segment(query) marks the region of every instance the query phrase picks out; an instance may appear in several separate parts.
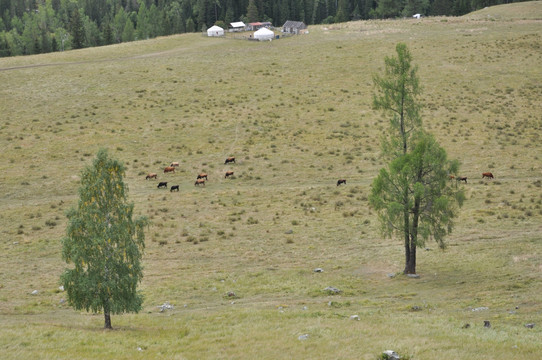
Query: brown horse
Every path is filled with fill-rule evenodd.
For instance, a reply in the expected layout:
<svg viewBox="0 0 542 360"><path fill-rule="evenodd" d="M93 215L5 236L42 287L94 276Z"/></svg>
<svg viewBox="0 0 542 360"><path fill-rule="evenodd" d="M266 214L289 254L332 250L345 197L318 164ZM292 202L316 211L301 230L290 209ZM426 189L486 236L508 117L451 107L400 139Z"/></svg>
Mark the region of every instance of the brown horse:
<svg viewBox="0 0 542 360"><path fill-rule="evenodd" d="M175 167L171 166L166 167L164 169L164 173L168 173L171 172L175 173Z"/></svg>
<svg viewBox="0 0 542 360"><path fill-rule="evenodd" d="M235 163L235 157L229 157L226 159L224 164L233 163Z"/></svg>
<svg viewBox="0 0 542 360"><path fill-rule="evenodd" d="M482 178L486 178L487 177L489 179L494 179L494 177L492 173L490 172L486 172L482 173Z"/></svg>

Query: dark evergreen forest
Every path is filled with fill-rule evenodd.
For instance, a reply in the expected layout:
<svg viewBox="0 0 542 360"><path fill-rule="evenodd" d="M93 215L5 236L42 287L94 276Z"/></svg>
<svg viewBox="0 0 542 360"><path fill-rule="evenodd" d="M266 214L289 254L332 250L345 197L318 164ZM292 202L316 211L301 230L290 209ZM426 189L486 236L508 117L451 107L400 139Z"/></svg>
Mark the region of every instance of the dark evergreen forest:
<svg viewBox="0 0 542 360"><path fill-rule="evenodd" d="M459 16L487 6L516 2L512 0L0 0L0 57L34 54L105 45L180 33L201 31L215 24L227 28L229 23L237 21L249 22L268 21L278 28L287 20L303 21L307 24L324 24L378 18L408 17L418 13L427 16L446 15Z"/></svg>

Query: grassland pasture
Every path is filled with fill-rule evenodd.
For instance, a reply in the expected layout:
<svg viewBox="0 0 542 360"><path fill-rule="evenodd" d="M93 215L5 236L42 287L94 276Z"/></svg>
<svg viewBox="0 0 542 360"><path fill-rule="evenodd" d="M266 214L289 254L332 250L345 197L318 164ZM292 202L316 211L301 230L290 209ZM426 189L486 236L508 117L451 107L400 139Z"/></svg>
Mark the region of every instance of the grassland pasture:
<svg viewBox="0 0 542 360"><path fill-rule="evenodd" d="M460 18L431 18L357 22L309 27L309 34L260 43L187 34L111 46L43 55L0 59L0 247L0 348L5 359L226 359L373 359L389 348L413 359L527 359L542 354L542 137L542 1L491 7ZM384 56L393 55L397 42L407 43L421 78L424 127L433 133L450 157L459 159L467 198L445 252L429 241L418 253L418 279L404 278L401 240L382 238L376 216L367 203L371 183L384 163L380 157L380 137L387 128L387 118L372 110L373 74L383 70ZM62 269L60 240L65 234L66 211L77 204L80 174L103 146L126 165L130 200L135 203L136 213L148 216L153 224L147 229L142 291L146 299L142 313L112 316L113 331L103 331L103 316L73 311L63 300L67 295L58 289ZM205 186L193 186L199 173L209 174ZM174 173L162 173L174 160L181 163ZM342 291L335 295L323 290L330 285ZM158 181L168 181L168 189L157 189ZM493 172L495 179L481 179L485 171ZM144 180L151 171L158 173L158 179ZM236 156L236 163L223 164L228 156ZM175 308L159 312L166 301ZM179 185L180 192L169 192L170 185ZM336 186L337 179L347 179L347 185ZM483 320L491 320L492 328L483 328ZM234 176L225 178L225 171L234 171Z"/></svg>

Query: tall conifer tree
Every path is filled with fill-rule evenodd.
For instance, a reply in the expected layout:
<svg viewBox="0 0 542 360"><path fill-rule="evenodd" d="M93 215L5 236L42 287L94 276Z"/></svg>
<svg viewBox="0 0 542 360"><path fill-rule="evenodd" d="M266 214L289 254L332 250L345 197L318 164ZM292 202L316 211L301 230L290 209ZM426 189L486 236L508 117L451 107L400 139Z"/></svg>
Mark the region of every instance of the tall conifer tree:
<svg viewBox="0 0 542 360"><path fill-rule="evenodd" d="M78 9L74 8L70 21L70 28L72 39L71 43L74 49L79 49L85 47L85 33L84 28L83 21Z"/></svg>
<svg viewBox="0 0 542 360"><path fill-rule="evenodd" d="M457 208L462 205L464 198L463 192L449 185L448 174L456 174L458 170L458 163L447 159L446 153L431 136L423 131L418 98L420 92L417 68L411 64L412 58L406 44L398 44L396 47L397 57L386 57L385 62L386 68L383 76L375 75L374 80L377 91L373 100L374 107L391 116L389 132L382 142L384 156L391 161L387 168L381 169L379 175L373 182L370 199L371 205L377 210L384 234L390 236L397 233L403 238L405 257L404 274L416 274L416 248L422 246L428 238L434 238L441 248L445 247L444 237L452 231L454 218L457 214Z"/></svg>
<svg viewBox="0 0 542 360"><path fill-rule="evenodd" d="M249 22L256 22L260 19L259 18L258 10L256 6L255 0L249 0L248 6L247 9L247 17Z"/></svg>

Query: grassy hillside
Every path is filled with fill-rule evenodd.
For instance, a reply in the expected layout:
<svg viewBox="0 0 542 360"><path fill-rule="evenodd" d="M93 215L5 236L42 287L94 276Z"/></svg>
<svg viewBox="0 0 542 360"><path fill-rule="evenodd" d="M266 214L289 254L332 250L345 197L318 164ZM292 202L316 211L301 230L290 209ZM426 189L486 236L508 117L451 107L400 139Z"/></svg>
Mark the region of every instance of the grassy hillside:
<svg viewBox="0 0 542 360"><path fill-rule="evenodd" d="M542 1L527 1L520 3L506 4L490 7L486 7L482 9L463 16L470 19L486 19L491 20L498 19L506 21L507 20L542 20Z"/></svg>
<svg viewBox="0 0 542 360"><path fill-rule="evenodd" d="M263 43L209 38L191 34L91 49L29 57L0 59L0 218L2 257L0 264L0 344L3 358L193 359L207 358L284 359L373 359L388 348L415 359L529 359L540 353L542 272L542 116L540 112L542 93L542 27L541 16L539 1L522 16L435 18L360 22L310 27L310 34ZM387 275L401 272L404 261L400 239L383 239L367 199L373 178L384 164L379 157L379 138L387 127L387 119L371 109L372 75L382 70L385 56L393 55L396 42L405 42L412 52L423 85L424 123L452 157L461 160L467 199L445 252L429 242L418 258L419 279ZM144 312L111 317L115 331L103 331L103 316L76 312L63 302L67 294L58 290L59 276L65 266L60 257L60 238L65 234L66 210L76 205L80 171L89 164L101 146L126 164L130 198L138 213L151 217L144 263ZM156 180L144 180L147 172L159 172L158 180L180 185L179 194L156 188ZM195 176L202 171L210 174L206 187L194 187ZM182 163L177 174L163 174L161 170L173 160ZM334 296L323 290L330 285L343 291ZM496 179L482 180L483 171L492 171ZM168 301L175 308L161 312L158 307ZM235 156L238 163L223 165L226 156ZM337 178L347 178L347 186L336 187ZM225 170L235 171L234 178L224 179ZM491 329L483 328L484 319L491 321ZM524 4L512 4L507 9L523 8ZM535 322L533 330L523 326Z"/></svg>

